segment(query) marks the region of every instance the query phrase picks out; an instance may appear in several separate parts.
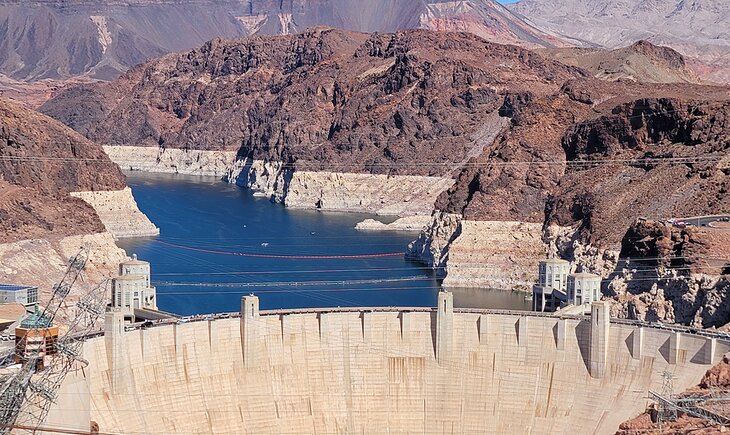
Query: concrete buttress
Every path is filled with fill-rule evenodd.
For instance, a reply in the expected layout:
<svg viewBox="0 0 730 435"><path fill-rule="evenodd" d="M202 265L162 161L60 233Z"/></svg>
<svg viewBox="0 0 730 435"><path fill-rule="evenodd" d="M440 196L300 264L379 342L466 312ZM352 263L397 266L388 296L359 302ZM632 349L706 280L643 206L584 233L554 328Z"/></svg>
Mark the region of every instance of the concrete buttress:
<svg viewBox="0 0 730 435"><path fill-rule="evenodd" d="M632 342L631 355L633 359L640 360L642 356L644 336L644 327L637 327L632 333Z"/></svg>
<svg viewBox="0 0 730 435"><path fill-rule="evenodd" d="M125 362L126 349L124 325L124 314L120 311L114 310L108 311L105 315L105 343L107 358L107 362L110 375L109 380L112 392L117 393L122 392L123 380L129 376L125 372L127 368Z"/></svg>
<svg viewBox="0 0 730 435"><path fill-rule="evenodd" d="M240 334L241 338L242 358L246 367L250 367L255 364L257 348L256 344L259 337L258 325L260 320L259 317L259 301L258 297L252 295L242 297L241 304Z"/></svg>
<svg viewBox="0 0 730 435"><path fill-rule="evenodd" d="M454 316L453 309L453 293L441 291L438 295L438 303L436 321L436 357L438 364L441 364L451 357L453 337L453 320Z"/></svg>
<svg viewBox="0 0 730 435"><path fill-rule="evenodd" d="M591 377L596 378L604 378L607 367L610 324L610 302L606 301L592 303L591 308L590 330L589 367Z"/></svg>
<svg viewBox="0 0 730 435"><path fill-rule="evenodd" d="M669 338L668 360L669 364L676 365L679 360L681 337L681 332L671 332Z"/></svg>
<svg viewBox="0 0 730 435"><path fill-rule="evenodd" d="M556 335L556 349L561 350L565 350L566 335L567 321L564 319L559 319L556 328L557 328Z"/></svg>

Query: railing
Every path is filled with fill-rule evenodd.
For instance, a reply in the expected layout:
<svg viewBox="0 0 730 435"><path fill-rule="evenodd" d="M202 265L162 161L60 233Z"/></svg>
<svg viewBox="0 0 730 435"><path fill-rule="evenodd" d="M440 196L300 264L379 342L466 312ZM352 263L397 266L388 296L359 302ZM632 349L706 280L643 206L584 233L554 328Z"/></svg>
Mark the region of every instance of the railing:
<svg viewBox="0 0 730 435"><path fill-rule="evenodd" d="M305 314L390 312L416 312L429 313L437 310L432 307L334 307L332 308L308 308L264 310L259 311L261 316L271 316ZM730 333L716 332L709 330L678 325L671 325L655 322L613 318L609 320L612 324L651 328L711 338L730 340ZM126 331L150 328L167 325L217 320L242 317L240 312L230 312L205 315L197 315L178 318L139 322L124 326ZM525 317L552 318L581 321L586 320L591 316L585 315L561 315L560 312L550 313L528 311L470 308L454 308L454 313L477 314L486 314ZM84 337L89 339L105 335L104 331L97 331Z"/></svg>

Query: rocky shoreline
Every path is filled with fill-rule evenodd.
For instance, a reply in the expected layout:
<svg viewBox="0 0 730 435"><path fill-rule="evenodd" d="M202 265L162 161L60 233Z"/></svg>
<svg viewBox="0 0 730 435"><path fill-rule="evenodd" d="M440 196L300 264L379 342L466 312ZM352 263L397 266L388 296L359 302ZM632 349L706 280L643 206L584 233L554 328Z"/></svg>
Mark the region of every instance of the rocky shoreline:
<svg viewBox="0 0 730 435"><path fill-rule="evenodd" d="M227 174L229 169L235 162L236 152L228 151L187 150L146 146L103 146L104 150L112 161L118 165L124 170L160 173L176 173L190 175L216 176L221 177Z"/></svg>
<svg viewBox="0 0 730 435"><path fill-rule="evenodd" d="M511 221L475 221L464 219L459 215L444 213L436 213L429 224L421 232L418 238L408 246L407 257L421 262L433 268L439 276L444 278L443 287L488 288L497 288L519 290L528 290L537 278L537 263L547 256L548 246L542 240L542 224Z"/></svg>
<svg viewBox="0 0 730 435"><path fill-rule="evenodd" d="M280 162L269 162L248 159L237 162L230 170L226 179L231 182L292 208L371 213L397 216L428 215L432 212L434 200L454 183L454 179L438 177L333 172L325 171L302 171L289 168Z"/></svg>
<svg viewBox="0 0 730 435"><path fill-rule="evenodd" d="M129 187L118 191L102 191L72 192L70 195L81 199L93 207L108 232L116 238L147 237L160 235L160 230L151 222L147 216L140 211Z"/></svg>

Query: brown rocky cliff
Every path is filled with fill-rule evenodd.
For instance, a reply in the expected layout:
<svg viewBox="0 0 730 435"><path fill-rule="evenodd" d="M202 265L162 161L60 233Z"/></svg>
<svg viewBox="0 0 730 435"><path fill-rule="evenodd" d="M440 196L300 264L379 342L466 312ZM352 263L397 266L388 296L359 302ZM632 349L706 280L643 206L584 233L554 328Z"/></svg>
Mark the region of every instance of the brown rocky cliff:
<svg viewBox="0 0 730 435"><path fill-rule="evenodd" d="M117 166L110 161L101 148L58 122L43 115L0 99L0 243L29 239L94 233L104 231L104 227L93 209L83 201L69 196L68 192L94 190L118 190L126 186L126 179Z"/></svg>
<svg viewBox="0 0 730 435"><path fill-rule="evenodd" d="M562 225L574 225L579 223L586 241L609 246L617 244L633 220L641 216L657 219L712 214L730 213L730 180L727 167L722 162L730 152L730 143L726 138L730 128L730 103L726 101L697 101L675 97L641 99L614 107L609 114L572 125L567 130L562 140L567 162L579 161L583 164L571 164L548 200L545 221Z"/></svg>
<svg viewBox="0 0 730 435"><path fill-rule="evenodd" d="M100 147L53 119L0 98L0 176L6 181L20 186L32 188L44 193L54 194L75 191L100 190L117 190L126 186L126 179L119 169L106 155Z"/></svg>
<svg viewBox="0 0 730 435"><path fill-rule="evenodd" d="M479 144L479 139L491 124L506 95L528 92L543 95L557 92L564 81L586 75L583 71L548 60L521 48L491 44L472 35L416 31L370 35L320 28L294 36L253 38L231 41L213 40L197 50L161 58L135 70L113 84L89 85L63 92L40 109L102 143L239 151L239 155L288 163L302 169L421 175L449 175Z"/></svg>

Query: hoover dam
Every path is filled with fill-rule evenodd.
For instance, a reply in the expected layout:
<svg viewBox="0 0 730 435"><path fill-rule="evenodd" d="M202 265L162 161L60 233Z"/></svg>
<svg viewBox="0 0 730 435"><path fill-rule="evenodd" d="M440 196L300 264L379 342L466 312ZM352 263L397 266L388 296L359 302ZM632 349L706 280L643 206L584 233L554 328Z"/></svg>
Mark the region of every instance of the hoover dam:
<svg viewBox="0 0 730 435"><path fill-rule="evenodd" d="M697 383L708 368L730 349L730 343L709 332L610 319L608 302L593 303L590 316L554 316L538 313L453 308L453 295L442 291L436 308L348 308L260 311L258 296L243 296L240 313L219 315L197 321L173 322L144 329L125 326L120 312L107 312L105 331L85 342L85 366L69 374L45 423L46 427L76 428L87 431L98 424L100 433L269 433L273 434L398 433L557 433L614 433L621 422L645 411L648 391L660 391L666 371L671 372L676 392Z"/></svg>

